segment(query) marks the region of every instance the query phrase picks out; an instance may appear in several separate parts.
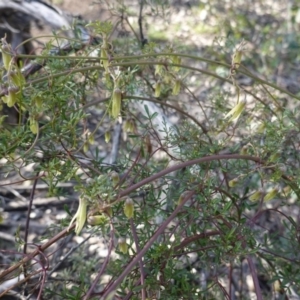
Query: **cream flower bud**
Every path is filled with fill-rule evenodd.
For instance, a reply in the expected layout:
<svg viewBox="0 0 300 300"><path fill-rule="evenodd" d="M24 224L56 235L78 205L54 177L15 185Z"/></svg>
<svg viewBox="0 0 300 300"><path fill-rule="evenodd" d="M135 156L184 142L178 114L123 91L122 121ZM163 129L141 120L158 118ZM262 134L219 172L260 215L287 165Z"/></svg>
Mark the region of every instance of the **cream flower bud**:
<svg viewBox="0 0 300 300"><path fill-rule="evenodd" d="M114 185L117 185L119 183L120 179L119 175L116 171L112 171L110 174L110 176L112 180Z"/></svg>
<svg viewBox="0 0 300 300"><path fill-rule="evenodd" d="M257 190L259 191L254 192L249 198L250 201L254 202L259 201L262 197L263 196L263 192L261 190Z"/></svg>
<svg viewBox="0 0 300 300"><path fill-rule="evenodd" d="M7 71L9 70L11 59L12 61L12 57L10 53L11 52L11 48L9 44L8 45L6 41L4 37L2 40L1 53L2 51L2 59L4 67Z"/></svg>
<svg viewBox="0 0 300 300"><path fill-rule="evenodd" d="M30 129L33 134L37 134L38 133L39 127L37 120L35 120L35 119L31 117L30 120Z"/></svg>
<svg viewBox="0 0 300 300"><path fill-rule="evenodd" d="M291 191L292 190L290 186L286 186L282 189L284 190L282 191L284 195L288 195Z"/></svg>
<svg viewBox="0 0 300 300"><path fill-rule="evenodd" d="M128 251L128 246L126 242L125 238L120 238L118 241L118 247L120 251L124 254L126 254Z"/></svg>
<svg viewBox="0 0 300 300"><path fill-rule="evenodd" d="M277 161L280 157L280 154L275 152L276 153L272 153L269 158L268 161L269 163L273 163Z"/></svg>
<svg viewBox="0 0 300 300"><path fill-rule="evenodd" d="M154 87L155 93L155 95L153 96L158 97L159 97L161 93L161 82L159 81L157 82L156 83Z"/></svg>
<svg viewBox="0 0 300 300"><path fill-rule="evenodd" d="M231 61L232 68L237 69L238 69L241 63L242 58L243 54L244 51L245 53L246 47L246 42L243 40L241 43L236 46L236 49L232 57L232 63Z"/></svg>
<svg viewBox="0 0 300 300"><path fill-rule="evenodd" d="M9 117L6 115L2 116L0 118L0 128L1 128L4 122L5 118ZM2 109L1 104L0 106L0 112Z"/></svg>
<svg viewBox="0 0 300 300"><path fill-rule="evenodd" d="M176 79L173 85L172 94L174 95L178 95L180 91L181 85L181 81L178 79Z"/></svg>
<svg viewBox="0 0 300 300"><path fill-rule="evenodd" d="M20 70L18 68L17 70L9 72L8 75L8 76L13 83L14 84L19 87L23 86L26 81L24 76Z"/></svg>
<svg viewBox="0 0 300 300"><path fill-rule="evenodd" d="M100 53L101 57L100 62L103 66L106 72L108 72L108 68L109 64L107 51L108 47L106 43L104 43L101 47L101 51Z"/></svg>
<svg viewBox="0 0 300 300"><path fill-rule="evenodd" d="M269 201L276 197L277 193L278 195L278 189L276 188L274 188L271 190L265 195L263 200L265 201Z"/></svg>
<svg viewBox="0 0 300 300"><path fill-rule="evenodd" d="M34 98L34 102L37 108L40 109L42 108L43 102L42 97L38 95Z"/></svg>
<svg viewBox="0 0 300 300"><path fill-rule="evenodd" d="M14 105L17 101L17 97L16 93L12 92L9 92L7 96L5 96L4 101L7 105L9 107L15 106Z"/></svg>
<svg viewBox="0 0 300 300"><path fill-rule="evenodd" d="M126 120L125 121L123 124L123 128L125 132L135 132L135 123L134 119L131 118Z"/></svg>
<svg viewBox="0 0 300 300"><path fill-rule="evenodd" d="M117 118L119 115L121 110L121 106L122 94L120 89L119 88L115 88L113 92L112 99L112 116L113 118Z"/></svg>
<svg viewBox="0 0 300 300"><path fill-rule="evenodd" d="M5 95L4 97L3 95L1 99L3 103L7 103L8 99L8 95ZM2 110L2 104L1 106L1 112ZM0 101L0 103L1 103L1 102Z"/></svg>
<svg viewBox="0 0 300 300"><path fill-rule="evenodd" d="M134 204L132 199L128 197L125 201L124 206L124 213L127 218L130 219L133 217L134 213Z"/></svg>
<svg viewBox="0 0 300 300"><path fill-rule="evenodd" d="M88 143L91 145L93 145L95 143L94 134L90 133L89 132L87 139Z"/></svg>
<svg viewBox="0 0 300 300"><path fill-rule="evenodd" d="M163 74L162 78L164 83L168 85L172 82L174 78L173 79L173 75L172 77L169 72L167 72Z"/></svg>
<svg viewBox="0 0 300 300"><path fill-rule="evenodd" d="M283 290L284 291L282 286L279 280L275 280L273 284L274 288L274 291L279 292L281 294L283 294Z"/></svg>
<svg viewBox="0 0 300 300"><path fill-rule="evenodd" d="M130 120L126 119L123 124L123 130L126 132L130 132L131 127L130 126Z"/></svg>
<svg viewBox="0 0 300 300"><path fill-rule="evenodd" d="M240 65L242 57L243 52L239 50L236 50L233 55L232 60L232 67L235 67L233 68L238 69Z"/></svg>
<svg viewBox="0 0 300 300"><path fill-rule="evenodd" d="M105 134L105 142L108 143L109 143L109 142L111 138L111 136L110 131L106 131Z"/></svg>
<svg viewBox="0 0 300 300"><path fill-rule="evenodd" d="M249 151L249 145L245 145L241 148L240 153L242 155L247 155Z"/></svg>
<svg viewBox="0 0 300 300"><path fill-rule="evenodd" d="M239 179L237 178L235 178L231 180L228 182L229 187L234 187L239 183Z"/></svg>
<svg viewBox="0 0 300 300"><path fill-rule="evenodd" d="M89 216L87 220L87 223L92 226L103 225L107 224L108 222L108 217L104 215L96 215L92 216Z"/></svg>
<svg viewBox="0 0 300 300"><path fill-rule="evenodd" d="M162 75L164 66L162 64L159 64L155 65L155 75ZM163 62L164 61L160 59L159 62Z"/></svg>
<svg viewBox="0 0 300 300"><path fill-rule="evenodd" d="M85 142L84 143L83 148L83 152L86 153L87 153L89 149L89 145L87 141Z"/></svg>
<svg viewBox="0 0 300 300"><path fill-rule="evenodd" d="M172 56L171 60L173 64L180 65L181 63L181 57L176 56ZM174 66L173 69L175 72L179 71L180 67L178 66Z"/></svg>

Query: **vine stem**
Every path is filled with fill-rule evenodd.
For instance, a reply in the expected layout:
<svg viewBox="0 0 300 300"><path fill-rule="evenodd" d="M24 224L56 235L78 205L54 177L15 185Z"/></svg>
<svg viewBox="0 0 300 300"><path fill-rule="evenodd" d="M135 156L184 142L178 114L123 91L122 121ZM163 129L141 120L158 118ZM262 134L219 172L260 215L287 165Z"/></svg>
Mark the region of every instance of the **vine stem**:
<svg viewBox="0 0 300 300"><path fill-rule="evenodd" d="M170 173L180 170L180 169L194 165L217 160L225 160L234 159L249 160L254 162L260 164L264 165L265 164L263 160L258 157L248 155L232 154L221 154L217 155L213 155L200 158L188 161L175 165L174 165L155 174L149 177L144 179L137 183L130 186L124 190L120 192L119 197L120 198L125 196L137 189L158 179Z"/></svg>

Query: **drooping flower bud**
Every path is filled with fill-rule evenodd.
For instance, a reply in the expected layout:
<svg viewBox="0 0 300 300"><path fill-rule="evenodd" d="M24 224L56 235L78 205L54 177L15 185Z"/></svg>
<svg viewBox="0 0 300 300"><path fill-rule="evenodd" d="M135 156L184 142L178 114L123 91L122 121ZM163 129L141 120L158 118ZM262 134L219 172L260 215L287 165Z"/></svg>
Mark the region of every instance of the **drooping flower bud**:
<svg viewBox="0 0 300 300"><path fill-rule="evenodd" d="M228 182L229 187L235 187L239 182L239 178L235 178L231 180Z"/></svg>
<svg viewBox="0 0 300 300"><path fill-rule="evenodd" d="M290 186L289 187L288 185L283 188L283 193L285 196L289 194L291 191L292 190Z"/></svg>
<svg viewBox="0 0 300 300"><path fill-rule="evenodd" d="M103 215L95 215L93 216L89 216L87 220L87 223L92 226L103 225L107 224L108 223L108 219L107 216Z"/></svg>
<svg viewBox="0 0 300 300"><path fill-rule="evenodd" d="M162 75L164 66L161 64L156 64L155 67L155 75ZM163 62L160 58L159 62Z"/></svg>
<svg viewBox="0 0 300 300"><path fill-rule="evenodd" d="M274 287L274 291L281 293L279 294L284 294L284 290L280 281L279 280L275 280L273 284Z"/></svg>
<svg viewBox="0 0 300 300"><path fill-rule="evenodd" d="M130 219L133 217L134 213L134 204L132 199L128 197L125 201L124 206L124 213L127 218Z"/></svg>
<svg viewBox="0 0 300 300"><path fill-rule="evenodd" d="M173 64L180 65L181 63L181 57L177 56L172 56L171 60ZM179 71L180 67L178 66L174 66L173 69L175 72Z"/></svg>
<svg viewBox="0 0 300 300"><path fill-rule="evenodd" d="M234 53L233 52L231 67L233 68L231 69L237 70L241 64L242 56L246 49L245 50L246 43L247 42L243 41L241 43L236 46L236 49Z"/></svg>
<svg viewBox="0 0 300 300"><path fill-rule="evenodd" d="M43 100L42 102L42 97L39 95L37 95L34 99L34 103L38 109L41 109L42 108Z"/></svg>
<svg viewBox="0 0 300 300"><path fill-rule="evenodd" d="M273 163L277 161L280 157L280 154L275 152L276 153L272 153L269 158L268 161L269 163Z"/></svg>
<svg viewBox="0 0 300 300"><path fill-rule="evenodd" d="M110 176L112 180L114 185L117 185L119 183L120 179L119 175L116 171L112 171L110 174Z"/></svg>
<svg viewBox="0 0 300 300"><path fill-rule="evenodd" d="M108 143L109 143L109 142L111 138L111 136L110 131L106 131L105 134L105 142Z"/></svg>
<svg viewBox="0 0 300 300"><path fill-rule="evenodd" d="M155 95L153 96L158 97L159 97L161 93L161 82L159 81L157 81L154 87Z"/></svg>
<svg viewBox="0 0 300 300"><path fill-rule="evenodd" d="M0 117L0 128L1 128L4 122L5 118L9 117L6 115L4 115ZM0 104L0 111L2 111L2 108Z"/></svg>
<svg viewBox="0 0 300 300"><path fill-rule="evenodd" d="M276 188L271 189L266 195L265 195L263 200L266 202L267 201L269 201L276 197L277 193L278 195L278 189Z"/></svg>
<svg viewBox="0 0 300 300"><path fill-rule="evenodd" d="M3 64L5 69L8 71L10 67L10 63L12 59L11 52L11 48L9 44L7 43L5 38L2 38L2 47L1 45L2 58Z"/></svg>
<svg viewBox="0 0 300 300"><path fill-rule="evenodd" d="M126 119L123 124L123 130L126 132L130 132L130 123L129 119Z"/></svg>
<svg viewBox="0 0 300 300"><path fill-rule="evenodd" d="M108 45L106 41L104 39L104 42L102 46L101 45L101 49L100 56L101 54L100 62L103 66L106 72L108 72L108 68L109 64L107 51L108 47Z"/></svg>
<svg viewBox="0 0 300 300"><path fill-rule="evenodd" d="M239 50L236 50L233 55L232 60L232 67L234 67L234 69L238 69L240 65L242 57L243 52Z"/></svg>
<svg viewBox="0 0 300 300"><path fill-rule="evenodd" d="M119 238L118 243L119 250L124 254L126 254L128 251L128 246L126 242L125 238Z"/></svg>
<svg viewBox="0 0 300 300"><path fill-rule="evenodd" d="M33 134L37 134L39 129L39 126L37 120L35 120L32 116L30 119L30 129Z"/></svg>
<svg viewBox="0 0 300 300"><path fill-rule="evenodd" d="M173 85L172 94L174 95L178 95L180 91L181 85L181 81L178 79L176 79Z"/></svg>
<svg viewBox="0 0 300 300"><path fill-rule="evenodd" d="M240 153L242 155L247 155L249 151L249 145L245 145L241 148Z"/></svg>
<svg viewBox="0 0 300 300"><path fill-rule="evenodd" d="M8 95L3 97L3 102L7 104L8 107L13 107L14 105L17 101L17 97L16 93L12 92L9 92Z"/></svg>
<svg viewBox="0 0 300 300"><path fill-rule="evenodd" d="M249 198L250 201L254 202L258 201L262 198L263 194L264 193L260 190L258 190L252 194Z"/></svg>
<svg viewBox="0 0 300 300"><path fill-rule="evenodd" d="M83 152L86 153L88 152L89 148L89 143L86 141L85 140L83 147Z"/></svg>
<svg viewBox="0 0 300 300"><path fill-rule="evenodd" d="M172 82L174 78L173 77L169 72L165 72L162 76L163 82L167 85L168 85Z"/></svg>
<svg viewBox="0 0 300 300"><path fill-rule="evenodd" d="M8 72L8 76L9 78L15 86L20 87L22 87L26 81L24 76L18 67L14 70L10 70L12 71Z"/></svg>
<svg viewBox="0 0 300 300"><path fill-rule="evenodd" d="M113 118L117 118L119 115L121 110L121 106L122 94L120 89L119 88L115 88L113 92L112 99L112 116Z"/></svg>
<svg viewBox="0 0 300 300"><path fill-rule="evenodd" d="M131 119L126 119L124 123L123 124L123 128L125 132L135 132L135 123L134 119L130 118Z"/></svg>
<svg viewBox="0 0 300 300"><path fill-rule="evenodd" d="M93 145L95 143L94 136L93 134L89 134L88 137L88 141L90 145Z"/></svg>

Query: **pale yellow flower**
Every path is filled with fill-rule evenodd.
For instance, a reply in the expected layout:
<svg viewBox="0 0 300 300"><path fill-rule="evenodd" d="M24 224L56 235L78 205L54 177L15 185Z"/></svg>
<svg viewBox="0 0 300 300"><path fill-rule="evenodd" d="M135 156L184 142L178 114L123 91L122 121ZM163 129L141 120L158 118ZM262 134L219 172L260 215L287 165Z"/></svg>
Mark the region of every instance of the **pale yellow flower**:
<svg viewBox="0 0 300 300"><path fill-rule="evenodd" d="M78 236L80 233L85 223L87 214L87 208L88 202L87 204L87 199L83 197L80 197L79 200L79 206L77 211L70 223L69 228L73 223L76 219L76 224L75 231Z"/></svg>
<svg viewBox="0 0 300 300"><path fill-rule="evenodd" d="M263 194L264 193L260 190L258 190L254 192L249 198L249 200L253 202L258 201L260 200Z"/></svg>
<svg viewBox="0 0 300 300"><path fill-rule="evenodd" d="M228 118L230 115L231 117L229 120L229 122L237 120L239 118L245 107L246 101L242 100L243 101L239 101L238 104L235 105L232 110L231 110L226 114L225 118Z"/></svg>
<svg viewBox="0 0 300 300"><path fill-rule="evenodd" d="M276 188L271 189L266 195L265 195L263 200L266 202L267 201L269 201L276 197L278 193L278 189Z"/></svg>

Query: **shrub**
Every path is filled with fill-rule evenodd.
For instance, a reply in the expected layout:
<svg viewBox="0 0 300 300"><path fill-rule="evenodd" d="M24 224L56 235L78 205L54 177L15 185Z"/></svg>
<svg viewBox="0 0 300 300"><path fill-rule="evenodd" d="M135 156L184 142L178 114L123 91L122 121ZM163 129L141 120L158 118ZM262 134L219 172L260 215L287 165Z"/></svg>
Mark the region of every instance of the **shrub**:
<svg viewBox="0 0 300 300"><path fill-rule="evenodd" d="M113 299L230 299L235 294L242 299L249 297L252 290L260 300L265 295L299 293L300 272L299 267L298 214L299 178L299 114L297 108L299 97L260 76L252 69L246 41L228 45L218 39L220 53L211 54L209 59L200 53L193 55L165 44L145 42L143 34L128 36L125 48L123 38L112 39L116 26L109 22L96 21L80 29L89 30L95 40L78 50L79 41L71 38L67 49L76 49L72 54L59 52L53 55L53 43L61 38L58 33L46 46L40 55L17 55L3 38L1 48L6 76L2 89L3 102L18 109L19 117L17 124L9 125L1 118L0 149L2 173L11 179L8 184L32 182L24 236L22 231L16 232L17 252L2 251L16 258L0 274L1 280L17 277L15 273L24 275L19 285L36 280L26 291L50 299ZM47 184L47 196L62 200L65 213L59 223L53 224L34 241L29 241L30 219L38 192L37 184L42 182ZM31 64L43 64L44 68L35 73L25 74L16 62L20 59L35 59ZM118 158L111 156L111 161L107 160L108 146L119 150L118 131L122 125L124 134ZM53 219L56 209L49 202L47 211L43 210L43 220ZM129 25L128 10L119 6L119 12ZM173 125L167 116L176 113L180 118ZM73 191L64 189L63 183L70 183ZM98 249L100 238L105 246L103 250ZM200 86L203 90L202 95L195 92ZM74 198L79 207L74 210ZM18 173L18 182L12 179ZM252 82L246 87L242 82ZM249 286L249 277L254 284Z"/></svg>

